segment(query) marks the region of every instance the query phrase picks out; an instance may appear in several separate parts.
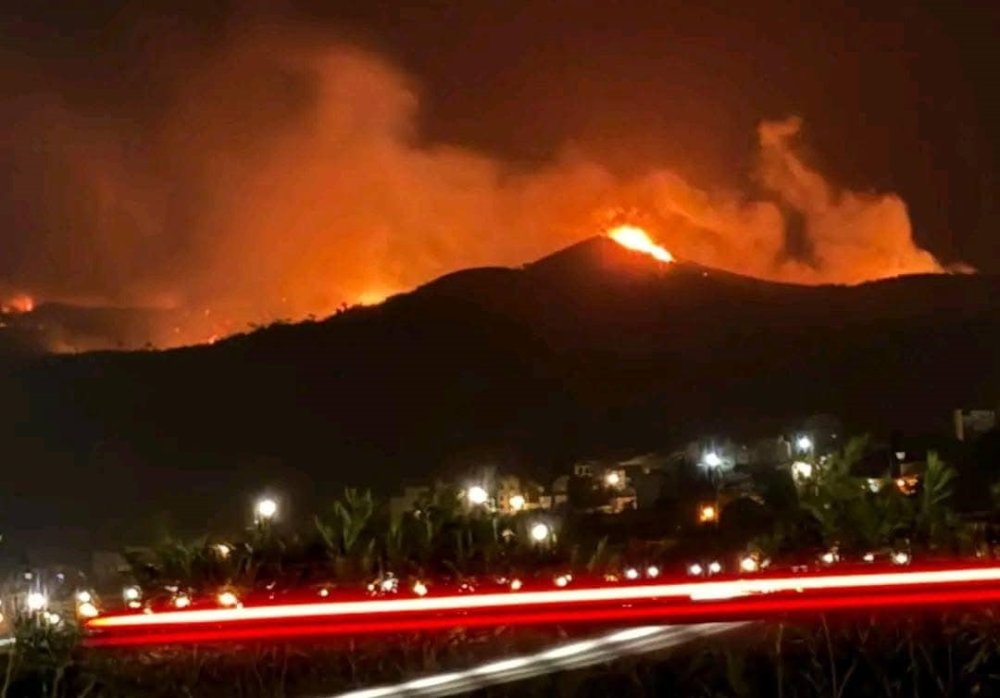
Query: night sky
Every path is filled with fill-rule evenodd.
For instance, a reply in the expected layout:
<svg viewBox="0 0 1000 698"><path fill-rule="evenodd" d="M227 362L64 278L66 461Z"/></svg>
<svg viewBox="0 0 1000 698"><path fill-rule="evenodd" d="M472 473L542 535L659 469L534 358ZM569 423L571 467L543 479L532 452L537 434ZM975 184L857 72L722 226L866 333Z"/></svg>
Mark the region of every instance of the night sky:
<svg viewBox="0 0 1000 698"><path fill-rule="evenodd" d="M739 172L753 125L762 118L797 113L805 118L815 153L852 184L900 190L913 209L920 237L941 256L960 256L988 268L1000 265L996 236L998 212L992 174L997 157L996 41L1000 10L995 3L895 2L864 3L788 2L504 2L424 3L310 1L290 3L186 2L47 2L13 0L3 4L4 100L40 90L57 92L75 107L142 122L156 121L179 71L197 70L235 27L251 23L304 25L335 38L348 38L389 54L419 79L425 95L424 116L427 137L479 145L514 159L545 159L568 138L598 147L622 166L640 166L648 158L676 162L695 177L720 177ZM257 4L257 11L235 10Z"/></svg>

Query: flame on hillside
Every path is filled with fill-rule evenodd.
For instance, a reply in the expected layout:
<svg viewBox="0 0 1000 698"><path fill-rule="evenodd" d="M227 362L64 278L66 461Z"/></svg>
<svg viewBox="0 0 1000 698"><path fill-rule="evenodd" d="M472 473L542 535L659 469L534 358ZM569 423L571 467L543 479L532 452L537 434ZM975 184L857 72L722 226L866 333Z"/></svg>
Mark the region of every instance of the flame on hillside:
<svg viewBox="0 0 1000 698"><path fill-rule="evenodd" d="M10 297L0 300L0 314L16 314L27 313L33 311L35 307L35 301L30 295L24 294L16 294Z"/></svg>
<svg viewBox="0 0 1000 698"><path fill-rule="evenodd" d="M653 241L644 229L632 225L621 225L607 232L608 237L624 247L631 250L647 254L664 263L674 262L674 256L667 250Z"/></svg>
<svg viewBox="0 0 1000 698"><path fill-rule="evenodd" d="M619 174L575 147L531 168L516 167L479 149L422 138L419 98L410 78L380 56L350 46L324 44L269 33L241 35L178 85L168 112L138 138L73 110L71 100L33 101L4 142L21 176L4 216L22 223L5 227L0 238L0 301L8 314L31 310L32 300L95 307L156 309L151 328L114 327L105 337L81 338L79 330L67 329L60 346L172 346L200 343L278 321L324 317L356 304L370 304L454 270L471 267L524 264L603 231L621 244L667 263L676 258L757 278L805 284L853 284L904 274L945 272L947 268L915 243L905 202L892 192L851 191L832 181L802 157L799 119L764 122L759 126L752 192L697 185L672 163L650 163L630 174ZM290 84L302 99L287 100ZM43 152L30 144L48 143Z"/></svg>

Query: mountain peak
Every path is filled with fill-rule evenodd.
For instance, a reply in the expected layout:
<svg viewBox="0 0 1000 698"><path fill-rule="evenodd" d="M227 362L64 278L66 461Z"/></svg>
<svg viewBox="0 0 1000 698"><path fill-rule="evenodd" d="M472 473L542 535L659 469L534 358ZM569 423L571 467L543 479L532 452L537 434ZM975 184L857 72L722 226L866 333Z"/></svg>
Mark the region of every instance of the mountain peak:
<svg viewBox="0 0 1000 698"><path fill-rule="evenodd" d="M661 275L667 272L678 263L661 261L646 253L628 248L604 235L589 238L526 265L526 270L536 273L553 274L566 273L575 274L611 273L650 274Z"/></svg>

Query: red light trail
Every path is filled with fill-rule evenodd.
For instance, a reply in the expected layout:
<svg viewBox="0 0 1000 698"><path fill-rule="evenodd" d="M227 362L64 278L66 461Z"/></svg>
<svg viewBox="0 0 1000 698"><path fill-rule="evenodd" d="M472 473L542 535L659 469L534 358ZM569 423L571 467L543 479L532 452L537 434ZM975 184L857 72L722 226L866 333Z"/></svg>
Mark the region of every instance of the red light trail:
<svg viewBox="0 0 1000 698"><path fill-rule="evenodd" d="M657 622L761 618L790 613L1000 601L1000 567L953 568L740 578L718 581L624 585L533 591L452 595L434 597L298 603L110 615L90 619L86 624L90 646L236 640L257 637L285 637L432 630L446 628L584 622L611 622L653 620Z"/></svg>

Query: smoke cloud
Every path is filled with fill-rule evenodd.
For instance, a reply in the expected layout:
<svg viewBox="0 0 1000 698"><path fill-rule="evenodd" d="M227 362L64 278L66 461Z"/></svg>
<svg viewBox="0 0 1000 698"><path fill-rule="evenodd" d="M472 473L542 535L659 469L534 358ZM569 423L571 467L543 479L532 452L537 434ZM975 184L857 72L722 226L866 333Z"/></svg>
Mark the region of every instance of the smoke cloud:
<svg viewBox="0 0 1000 698"><path fill-rule="evenodd" d="M244 329L247 324L330 314L343 304L374 301L454 269L482 265L518 265L600 232L613 218L641 224L678 258L758 277L800 283L854 283L906 273L942 272L941 264L914 243L905 204L898 196L841 190L804 162L796 147L801 124L796 118L760 124L756 196L697 187L668 166L625 178L570 149L554 161L527 171L465 146L425 142L419 130L419 88L403 72L379 56L355 47L258 36L242 41L195 74L183 76L164 114L151 129L80 115L52 95L32 96L4 108L11 127L0 139L2 155L15 170L4 210L11 225L1 233L5 251L0 263L0 298L25 297L118 307L133 306L172 310L170 326L158 327L150 340L161 346L198 342Z"/></svg>

